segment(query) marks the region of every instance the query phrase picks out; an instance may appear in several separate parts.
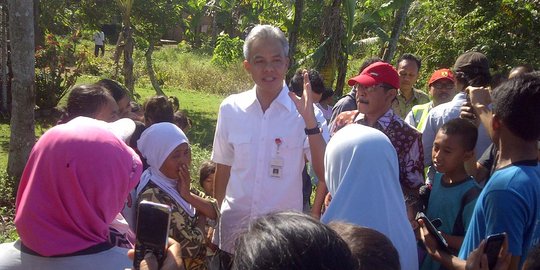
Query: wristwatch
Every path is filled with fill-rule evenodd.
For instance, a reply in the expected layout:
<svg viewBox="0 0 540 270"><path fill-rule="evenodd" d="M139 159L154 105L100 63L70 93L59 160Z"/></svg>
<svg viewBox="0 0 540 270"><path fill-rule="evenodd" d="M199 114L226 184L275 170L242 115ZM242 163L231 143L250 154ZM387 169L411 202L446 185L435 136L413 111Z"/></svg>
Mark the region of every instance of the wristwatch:
<svg viewBox="0 0 540 270"><path fill-rule="evenodd" d="M306 135L313 135L317 134L322 133L322 131L320 127L319 128L319 123L317 123L317 126L313 128L307 129L306 127L304 130Z"/></svg>

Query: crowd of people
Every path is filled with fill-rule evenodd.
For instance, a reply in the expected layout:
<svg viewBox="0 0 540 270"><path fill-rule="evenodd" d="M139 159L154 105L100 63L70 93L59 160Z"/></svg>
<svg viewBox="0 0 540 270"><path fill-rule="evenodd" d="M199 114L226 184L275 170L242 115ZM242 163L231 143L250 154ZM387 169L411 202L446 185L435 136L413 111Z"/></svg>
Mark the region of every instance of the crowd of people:
<svg viewBox="0 0 540 270"><path fill-rule="evenodd" d="M138 204L144 200L171 206L169 241L164 261L161 265L151 253L146 254L139 269L382 269L386 270L489 269L485 241L490 235L504 233L504 244L495 253L495 269L540 269L540 73L525 65L513 69L507 79L492 84L488 58L480 52L466 52L456 57L455 66L436 69L429 78L427 92L414 88L421 68L421 58L406 53L397 60L396 67L377 58L366 59L357 74L347 81L352 90L331 106L333 91L324 86L324 78L315 70L298 70L289 82L284 82L289 66L287 38L278 27L257 24L246 36L243 48L244 67L254 81L253 89L228 96L220 105L211 159L201 164L198 182L201 190L191 185L191 151L187 131L193 125L175 97L156 96L148 98L142 107L131 101L127 90L118 82L108 79L71 88L63 118L38 140L31 153L19 185L16 203L15 224L19 238L16 242L0 244L0 269L131 269L137 235L135 231ZM440 244L424 219L417 218L424 213L435 224L448 247Z"/></svg>

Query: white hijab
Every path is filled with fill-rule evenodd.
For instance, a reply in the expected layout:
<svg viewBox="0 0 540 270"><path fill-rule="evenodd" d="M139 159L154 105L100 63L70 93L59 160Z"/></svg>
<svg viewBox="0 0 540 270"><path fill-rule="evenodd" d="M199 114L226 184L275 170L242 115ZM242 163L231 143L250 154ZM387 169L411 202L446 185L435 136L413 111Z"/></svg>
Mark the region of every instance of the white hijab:
<svg viewBox="0 0 540 270"><path fill-rule="evenodd" d="M141 177L141 180L137 188L136 194L138 195L150 180L166 192L192 217L196 214L194 207L183 199L178 192L176 188L177 184L177 180L168 178L159 170L166 159L175 148L184 143L189 143L187 138L180 128L171 123L157 123L152 125L142 133L140 138L137 142L137 146L139 150L148 163L149 168L144 171Z"/></svg>
<svg viewBox="0 0 540 270"><path fill-rule="evenodd" d="M375 129L357 124L351 124L338 131L332 138L327 146L325 156L325 176L329 192L332 196L332 201L321 219L325 224L334 221L343 221L377 230L389 238L399 253L401 269L418 269L417 251L415 237L407 216L404 199L399 181L398 160L396 152L386 135Z"/></svg>

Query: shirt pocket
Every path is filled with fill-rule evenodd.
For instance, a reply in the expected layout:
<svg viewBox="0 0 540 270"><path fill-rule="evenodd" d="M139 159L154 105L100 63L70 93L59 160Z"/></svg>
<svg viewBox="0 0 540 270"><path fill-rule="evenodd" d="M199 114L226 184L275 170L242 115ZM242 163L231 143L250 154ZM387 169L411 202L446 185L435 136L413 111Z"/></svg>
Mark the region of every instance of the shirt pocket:
<svg viewBox="0 0 540 270"><path fill-rule="evenodd" d="M252 152L251 141L251 135L243 133L245 134L232 134L230 137L230 143L233 147L234 151L234 159L232 165L233 168L244 169L248 167L251 159Z"/></svg>

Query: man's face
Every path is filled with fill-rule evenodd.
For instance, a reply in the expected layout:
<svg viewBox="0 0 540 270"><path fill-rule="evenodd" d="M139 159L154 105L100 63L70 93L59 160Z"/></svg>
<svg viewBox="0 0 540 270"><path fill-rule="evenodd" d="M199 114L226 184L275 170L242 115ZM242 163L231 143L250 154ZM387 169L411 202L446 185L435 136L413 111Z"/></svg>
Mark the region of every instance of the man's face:
<svg viewBox="0 0 540 270"><path fill-rule="evenodd" d="M429 87L430 94L432 95L434 105L436 106L440 104L448 102L452 99L455 94L455 86L454 82L448 79L441 79L432 83Z"/></svg>
<svg viewBox="0 0 540 270"><path fill-rule="evenodd" d="M409 60L403 60L398 64L398 68L397 70L399 75L400 87L401 90L407 90L412 89L412 88L416 82L418 77L418 67L415 61Z"/></svg>
<svg viewBox="0 0 540 270"><path fill-rule="evenodd" d="M279 40L271 38L254 40L251 44L248 59L244 60L244 67L250 74L256 85L258 90L265 91L278 91L282 88L288 66L289 60L285 55L283 48Z"/></svg>
<svg viewBox="0 0 540 270"><path fill-rule="evenodd" d="M360 84L355 84L356 94L356 99L358 110L362 113L368 116L374 115L375 116L380 116L384 114L391 107L392 101L395 98L396 92L395 90L386 90L379 84L369 87L365 87Z"/></svg>

